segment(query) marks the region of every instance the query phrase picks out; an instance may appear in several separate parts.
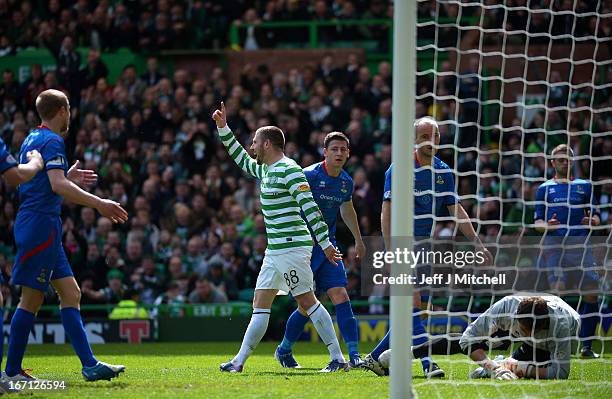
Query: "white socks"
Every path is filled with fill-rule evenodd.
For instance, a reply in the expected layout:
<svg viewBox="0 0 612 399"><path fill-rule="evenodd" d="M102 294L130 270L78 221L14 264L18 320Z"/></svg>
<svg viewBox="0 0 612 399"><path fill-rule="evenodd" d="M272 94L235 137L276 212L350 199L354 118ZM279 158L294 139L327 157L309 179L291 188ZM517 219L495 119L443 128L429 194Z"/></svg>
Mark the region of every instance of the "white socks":
<svg viewBox="0 0 612 399"><path fill-rule="evenodd" d="M330 354L331 360L337 360L342 363L347 363L342 353L333 325L331 317L325 307L318 302L306 311L308 315L315 327L318 334L328 348Z"/></svg>
<svg viewBox="0 0 612 399"><path fill-rule="evenodd" d="M231 362L236 366L243 365L259 343L263 337L267 329L271 310L269 309L254 308L251 319L244 336L239 352Z"/></svg>

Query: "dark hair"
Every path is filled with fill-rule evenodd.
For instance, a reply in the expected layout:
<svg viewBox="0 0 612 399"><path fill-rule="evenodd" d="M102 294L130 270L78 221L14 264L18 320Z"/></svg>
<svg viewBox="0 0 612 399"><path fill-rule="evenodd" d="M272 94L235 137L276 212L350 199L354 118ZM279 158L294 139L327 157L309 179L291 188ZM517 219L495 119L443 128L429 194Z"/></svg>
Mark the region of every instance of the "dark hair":
<svg viewBox="0 0 612 399"><path fill-rule="evenodd" d="M545 300L542 297L534 296L522 299L517 309L516 314L518 317L518 322L526 329L530 331L537 332L549 328L549 315L548 306Z"/></svg>
<svg viewBox="0 0 612 399"><path fill-rule="evenodd" d="M334 140L339 141L343 141L347 143L347 146L350 146L350 141L349 139L344 133L335 131L327 134L324 140L324 148L328 148L329 144Z"/></svg>
<svg viewBox="0 0 612 399"><path fill-rule="evenodd" d="M69 106L67 96L63 92L52 89L48 89L39 94L36 100L36 109L41 119L47 121L54 118L62 107L66 107L67 111Z"/></svg>
<svg viewBox="0 0 612 399"><path fill-rule="evenodd" d="M265 141L269 140L273 146L281 150L284 150L285 142L284 134L281 129L275 126L264 126L257 129L256 133L259 133L261 140Z"/></svg>

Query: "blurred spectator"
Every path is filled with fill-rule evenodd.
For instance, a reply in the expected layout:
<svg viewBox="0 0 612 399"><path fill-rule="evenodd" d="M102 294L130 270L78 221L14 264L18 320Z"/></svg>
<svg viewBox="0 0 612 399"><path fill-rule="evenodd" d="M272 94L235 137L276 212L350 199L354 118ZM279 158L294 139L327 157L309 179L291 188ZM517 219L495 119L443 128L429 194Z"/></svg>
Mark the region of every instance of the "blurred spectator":
<svg viewBox="0 0 612 399"><path fill-rule="evenodd" d="M84 296L91 300L101 303L116 304L121 301L127 291L127 286L122 283L124 276L122 272L117 270L110 270L107 275L107 285L103 288L98 290L94 290L92 280L90 279L85 280L81 286L81 290Z"/></svg>
<svg viewBox="0 0 612 399"><path fill-rule="evenodd" d="M184 310L182 306L186 301L186 298L181 294L180 285L176 282L171 282L168 287L165 293L157 297L154 303L155 309L154 314L159 314L160 310L159 309L160 305L164 305L166 307L160 312L163 314L167 314L171 317L182 317L184 314Z"/></svg>
<svg viewBox="0 0 612 399"><path fill-rule="evenodd" d="M196 283L196 287L193 292L189 296L189 302L194 304L205 303L226 303L228 300L225 294L212 285L208 280L204 278L200 278Z"/></svg>
<svg viewBox="0 0 612 399"><path fill-rule="evenodd" d="M224 266L222 262L218 261L211 261L208 268L208 272L205 277L215 288L223 292L229 301L238 299L238 287L234 278L230 272L224 271Z"/></svg>

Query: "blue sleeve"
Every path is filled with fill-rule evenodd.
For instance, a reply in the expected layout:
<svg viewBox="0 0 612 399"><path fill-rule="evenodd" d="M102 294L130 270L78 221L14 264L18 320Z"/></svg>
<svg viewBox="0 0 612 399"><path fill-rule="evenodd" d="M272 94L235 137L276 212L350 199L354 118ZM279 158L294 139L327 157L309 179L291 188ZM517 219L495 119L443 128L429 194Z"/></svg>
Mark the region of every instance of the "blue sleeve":
<svg viewBox="0 0 612 399"><path fill-rule="evenodd" d="M444 195L443 202L445 206L453 205L458 203L458 199L456 194L454 180L453 172L443 173L444 185L444 192L450 192L450 194Z"/></svg>
<svg viewBox="0 0 612 399"><path fill-rule="evenodd" d="M59 138L53 138L48 141L43 146L40 151L45 165L46 170L56 169L60 169L67 170L67 162L64 143L62 139L58 137Z"/></svg>
<svg viewBox="0 0 612 399"><path fill-rule="evenodd" d="M4 172L13 167L19 166L14 157L9 153L6 146L4 142L0 138L0 174L4 173Z"/></svg>
<svg viewBox="0 0 612 399"><path fill-rule="evenodd" d="M542 185L540 185L537 190L536 195L536 202L535 209L534 220L542 220L546 221L545 214L546 209L545 198L546 188Z"/></svg>
<svg viewBox="0 0 612 399"><path fill-rule="evenodd" d="M392 164L388 169L385 174L385 179L384 188L383 201L390 201L391 199L391 184L392 168Z"/></svg>
<svg viewBox="0 0 612 399"><path fill-rule="evenodd" d="M598 209L598 201L594 193L593 192L592 184L588 183L586 186L586 199L588 204L589 202L591 206L590 209L590 215L592 216L596 215L600 216Z"/></svg>

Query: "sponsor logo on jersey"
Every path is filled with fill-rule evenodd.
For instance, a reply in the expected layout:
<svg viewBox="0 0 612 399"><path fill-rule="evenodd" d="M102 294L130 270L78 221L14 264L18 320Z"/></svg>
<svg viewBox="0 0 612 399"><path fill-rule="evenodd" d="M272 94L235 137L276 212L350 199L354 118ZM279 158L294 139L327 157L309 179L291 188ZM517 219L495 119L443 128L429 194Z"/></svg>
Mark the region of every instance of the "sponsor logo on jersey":
<svg viewBox="0 0 612 399"><path fill-rule="evenodd" d="M556 192L556 189L554 188L550 188L549 191L550 194L552 194Z"/></svg>
<svg viewBox="0 0 612 399"><path fill-rule="evenodd" d="M342 199L338 197L325 195L326 194L321 194L320 197L322 199L339 202L342 202Z"/></svg>
<svg viewBox="0 0 612 399"><path fill-rule="evenodd" d="M12 154L9 154L6 158L7 162L11 163L15 163L17 162L15 158L14 158Z"/></svg>
<svg viewBox="0 0 612 399"><path fill-rule="evenodd" d="M325 181L320 181L319 183L319 187L325 187L326 184Z"/></svg>

